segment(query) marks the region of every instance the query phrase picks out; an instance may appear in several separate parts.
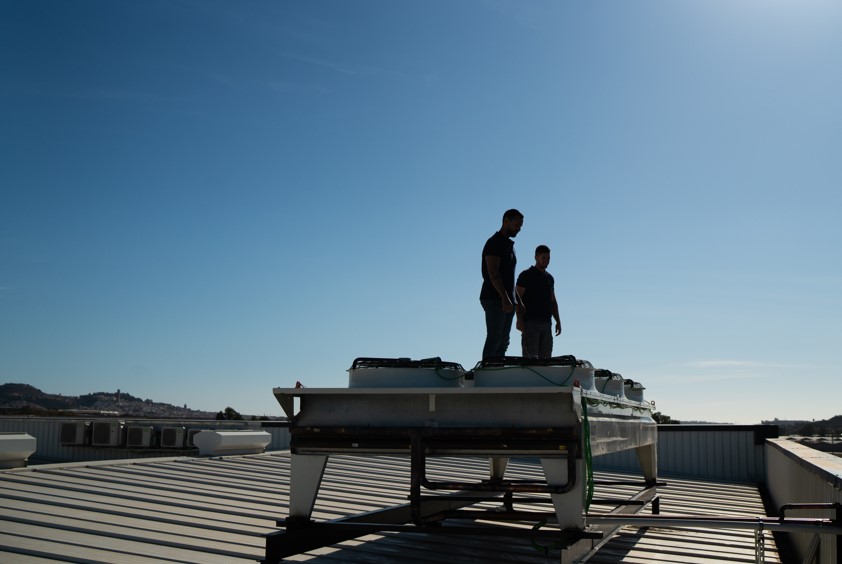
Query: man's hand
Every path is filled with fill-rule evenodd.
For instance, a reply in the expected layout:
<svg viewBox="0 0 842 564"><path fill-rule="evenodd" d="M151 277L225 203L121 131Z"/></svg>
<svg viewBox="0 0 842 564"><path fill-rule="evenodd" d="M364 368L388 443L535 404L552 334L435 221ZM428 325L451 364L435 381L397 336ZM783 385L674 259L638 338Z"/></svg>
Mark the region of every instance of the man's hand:
<svg viewBox="0 0 842 564"><path fill-rule="evenodd" d="M518 331L523 332L524 330L524 322L522 317L518 316L516 320L516 328Z"/></svg>
<svg viewBox="0 0 842 564"><path fill-rule="evenodd" d="M514 307L512 303L510 298L507 296L503 296L505 297L501 298L502 308L504 312L509 313L513 311Z"/></svg>
<svg viewBox="0 0 842 564"><path fill-rule="evenodd" d="M562 328L560 322L557 321L555 327L555 335L558 336L561 334L562 330Z"/></svg>

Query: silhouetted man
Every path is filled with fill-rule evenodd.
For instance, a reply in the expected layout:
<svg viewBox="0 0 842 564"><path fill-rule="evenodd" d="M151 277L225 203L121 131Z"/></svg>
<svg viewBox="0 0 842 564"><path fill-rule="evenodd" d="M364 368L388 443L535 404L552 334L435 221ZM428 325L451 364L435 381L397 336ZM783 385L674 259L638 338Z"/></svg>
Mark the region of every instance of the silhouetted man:
<svg viewBox="0 0 842 564"><path fill-rule="evenodd" d="M546 270L550 261L550 249L544 245L539 245L535 252L535 265L519 274L516 285L516 292L523 306L517 313L517 329L522 332L522 356L527 357L548 358L552 356L553 341L551 317L556 320L555 335L561 335L561 326L557 303L554 291L554 278Z"/></svg>
<svg viewBox="0 0 842 564"><path fill-rule="evenodd" d="M522 228L524 215L516 209L510 209L504 213L501 228L490 237L485 244L482 254L482 273L483 281L480 298L485 314L487 333L482 358L504 356L509 344L509 337L515 309L521 307L514 289L514 276L516 264L513 239Z"/></svg>

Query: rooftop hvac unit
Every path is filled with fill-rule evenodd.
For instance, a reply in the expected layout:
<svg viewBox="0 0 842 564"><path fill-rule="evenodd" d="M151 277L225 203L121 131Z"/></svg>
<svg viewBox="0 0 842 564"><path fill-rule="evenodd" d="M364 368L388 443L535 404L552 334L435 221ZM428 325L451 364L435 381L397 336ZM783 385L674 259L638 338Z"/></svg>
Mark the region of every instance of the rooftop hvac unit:
<svg viewBox="0 0 842 564"><path fill-rule="evenodd" d="M66 422L61 424L60 431L60 443L63 445L83 445L89 443L89 437L90 423L83 421L77 421L75 422Z"/></svg>
<svg viewBox="0 0 842 564"><path fill-rule="evenodd" d="M185 427L166 427L161 429L161 447L166 448L184 448L187 434L187 431Z"/></svg>
<svg viewBox="0 0 842 564"><path fill-rule="evenodd" d="M126 447L151 447L154 434L152 426L130 426L127 428L126 439Z"/></svg>
<svg viewBox="0 0 842 564"><path fill-rule="evenodd" d="M117 421L97 421L93 423L92 438L92 446L120 446L122 442L123 423Z"/></svg>

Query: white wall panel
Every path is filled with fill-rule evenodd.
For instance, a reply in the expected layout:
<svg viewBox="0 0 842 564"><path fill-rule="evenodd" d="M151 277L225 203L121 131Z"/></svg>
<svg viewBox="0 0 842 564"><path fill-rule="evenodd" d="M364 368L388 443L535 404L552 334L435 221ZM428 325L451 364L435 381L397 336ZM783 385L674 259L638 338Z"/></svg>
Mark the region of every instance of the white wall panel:
<svg viewBox="0 0 842 564"><path fill-rule="evenodd" d="M732 425L658 425L658 473L676 475L701 477L739 482L759 483L765 481L765 454L763 445L766 438L778 436L777 426L772 425L744 426ZM623 451L594 458L594 466L600 469L637 470L639 466L634 451Z"/></svg>
<svg viewBox="0 0 842 564"><path fill-rule="evenodd" d="M842 504L842 459L829 453L825 453L786 439L776 439L768 442L766 448L769 465L767 484L770 496L775 507L779 508L786 504L805 503L833 503ZM820 535L819 559L813 561L823 564L837 564L837 559L839 538L833 535ZM799 558L803 560L806 556L813 538L812 534L790 534L790 538ZM842 518L831 510L798 510L786 513L786 517L803 517Z"/></svg>

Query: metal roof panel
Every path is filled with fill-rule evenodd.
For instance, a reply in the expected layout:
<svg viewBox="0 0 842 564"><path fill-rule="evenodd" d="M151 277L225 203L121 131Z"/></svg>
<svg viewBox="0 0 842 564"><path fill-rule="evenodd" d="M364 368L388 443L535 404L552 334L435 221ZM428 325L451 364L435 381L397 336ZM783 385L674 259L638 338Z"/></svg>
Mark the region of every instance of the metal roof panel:
<svg viewBox="0 0 842 564"><path fill-rule="evenodd" d="M0 473L0 561L24 564L62 559L83 562L252 562L264 557L265 535L277 530L276 521L287 516L290 453L279 451L264 454L215 458L134 459L106 463L35 466ZM289 561L334 562L547 562L547 557L524 538L435 535L424 532L383 532L291 557ZM625 527L588 561L595 564L623 562L674 563L753 560L754 534L745 530L685 530ZM331 456L312 517L317 520L332 519L406 503L410 477L409 458L394 456L341 456ZM763 516L765 512L756 486L662 476L668 485L660 490L662 514ZM486 458L430 458L428 472L434 476L479 479L487 476ZM506 477L541 478L541 469L535 460L512 459ZM597 497L627 497L635 492L635 487L614 484L597 488ZM614 472L596 472L597 481L641 480L640 476ZM766 533L766 562L779 562L772 537ZM504 525L529 529L532 523ZM594 513L609 510L599 505L591 507Z"/></svg>

